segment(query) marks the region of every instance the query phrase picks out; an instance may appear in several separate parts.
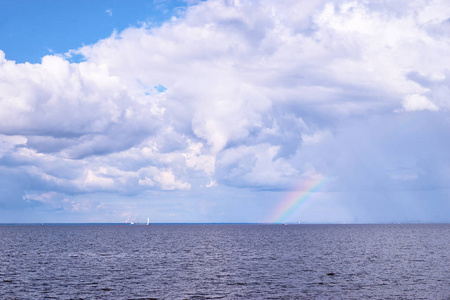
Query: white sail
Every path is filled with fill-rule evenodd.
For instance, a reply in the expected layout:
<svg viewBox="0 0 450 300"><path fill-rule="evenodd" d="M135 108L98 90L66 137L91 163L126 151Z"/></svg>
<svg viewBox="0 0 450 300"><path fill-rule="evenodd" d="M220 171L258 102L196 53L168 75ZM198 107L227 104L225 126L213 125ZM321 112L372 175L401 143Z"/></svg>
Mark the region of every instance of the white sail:
<svg viewBox="0 0 450 300"><path fill-rule="evenodd" d="M149 225L149 218L147 218L147 225Z"/></svg>

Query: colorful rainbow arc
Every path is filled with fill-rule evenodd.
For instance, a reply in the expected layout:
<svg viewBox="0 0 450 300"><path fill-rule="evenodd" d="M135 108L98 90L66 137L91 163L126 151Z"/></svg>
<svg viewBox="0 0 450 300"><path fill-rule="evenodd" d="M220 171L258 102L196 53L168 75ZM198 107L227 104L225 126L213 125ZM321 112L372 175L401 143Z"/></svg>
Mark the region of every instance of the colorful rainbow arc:
<svg viewBox="0 0 450 300"><path fill-rule="evenodd" d="M281 223L286 221L293 213L297 211L300 206L304 203L316 192L320 191L324 186L328 180L328 177L322 177L304 186L289 193L286 198L282 201L280 203L271 215L267 220L267 223Z"/></svg>

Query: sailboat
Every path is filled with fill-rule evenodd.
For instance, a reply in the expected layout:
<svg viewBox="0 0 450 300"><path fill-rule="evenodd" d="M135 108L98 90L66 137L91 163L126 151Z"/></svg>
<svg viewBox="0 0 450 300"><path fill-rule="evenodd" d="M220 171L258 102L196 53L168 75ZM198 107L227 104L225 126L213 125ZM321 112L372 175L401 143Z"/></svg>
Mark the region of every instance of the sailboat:
<svg viewBox="0 0 450 300"><path fill-rule="evenodd" d="M149 218L147 218L147 224L145 225L149 225Z"/></svg>

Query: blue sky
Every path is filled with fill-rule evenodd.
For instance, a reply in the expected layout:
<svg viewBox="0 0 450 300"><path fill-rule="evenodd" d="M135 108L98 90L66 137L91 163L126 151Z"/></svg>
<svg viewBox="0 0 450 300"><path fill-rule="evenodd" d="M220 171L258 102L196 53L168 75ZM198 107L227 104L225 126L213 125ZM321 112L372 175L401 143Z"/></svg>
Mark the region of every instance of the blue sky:
<svg viewBox="0 0 450 300"><path fill-rule="evenodd" d="M154 26L159 25L186 7L186 2L181 0L159 1L128 1L120 0L112 1L108 0L90 1L83 0L79 1L62 1L48 0L38 1L26 0L22 1L2 0L0 4L0 47L6 54L6 58L21 63L26 62L39 63L43 56L55 53L62 54L71 49L76 49L84 45L92 44L101 39L109 37L113 31L121 31L131 26L140 26L144 23Z"/></svg>
<svg viewBox="0 0 450 300"><path fill-rule="evenodd" d="M450 205L449 99L450 9L444 1L295 1L291 0L273 1L161 1L0 1L0 222L122 222L133 219L167 222L448 222Z"/></svg>

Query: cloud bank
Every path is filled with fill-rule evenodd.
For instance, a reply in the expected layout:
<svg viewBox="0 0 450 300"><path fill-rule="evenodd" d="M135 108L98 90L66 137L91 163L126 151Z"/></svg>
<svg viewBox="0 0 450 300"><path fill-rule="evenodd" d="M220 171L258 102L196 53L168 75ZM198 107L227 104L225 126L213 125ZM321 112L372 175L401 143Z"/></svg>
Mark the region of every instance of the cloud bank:
<svg viewBox="0 0 450 300"><path fill-rule="evenodd" d="M99 203L86 200L83 205L69 197L106 193L135 197L151 192L201 193L206 199L220 187L236 187L256 192L289 190L299 182L321 175L332 179L324 192L334 193L334 199L352 199L352 205L365 205L359 193L372 194L370 202L381 201L387 205L396 199L392 194L383 201L377 193L403 193L402 201L423 201L423 191L447 190L450 186L450 170L448 116L449 102L450 7L443 1L387 2L369 1L220 1L212 0L191 5L181 14L159 27L144 26L124 30L96 43L59 55L45 56L39 64L19 64L5 59L4 53L0 51L0 175L8 188L4 187L0 202L5 207L20 207L33 204L69 211L104 209ZM80 54L85 60L74 64L69 58Z"/></svg>

